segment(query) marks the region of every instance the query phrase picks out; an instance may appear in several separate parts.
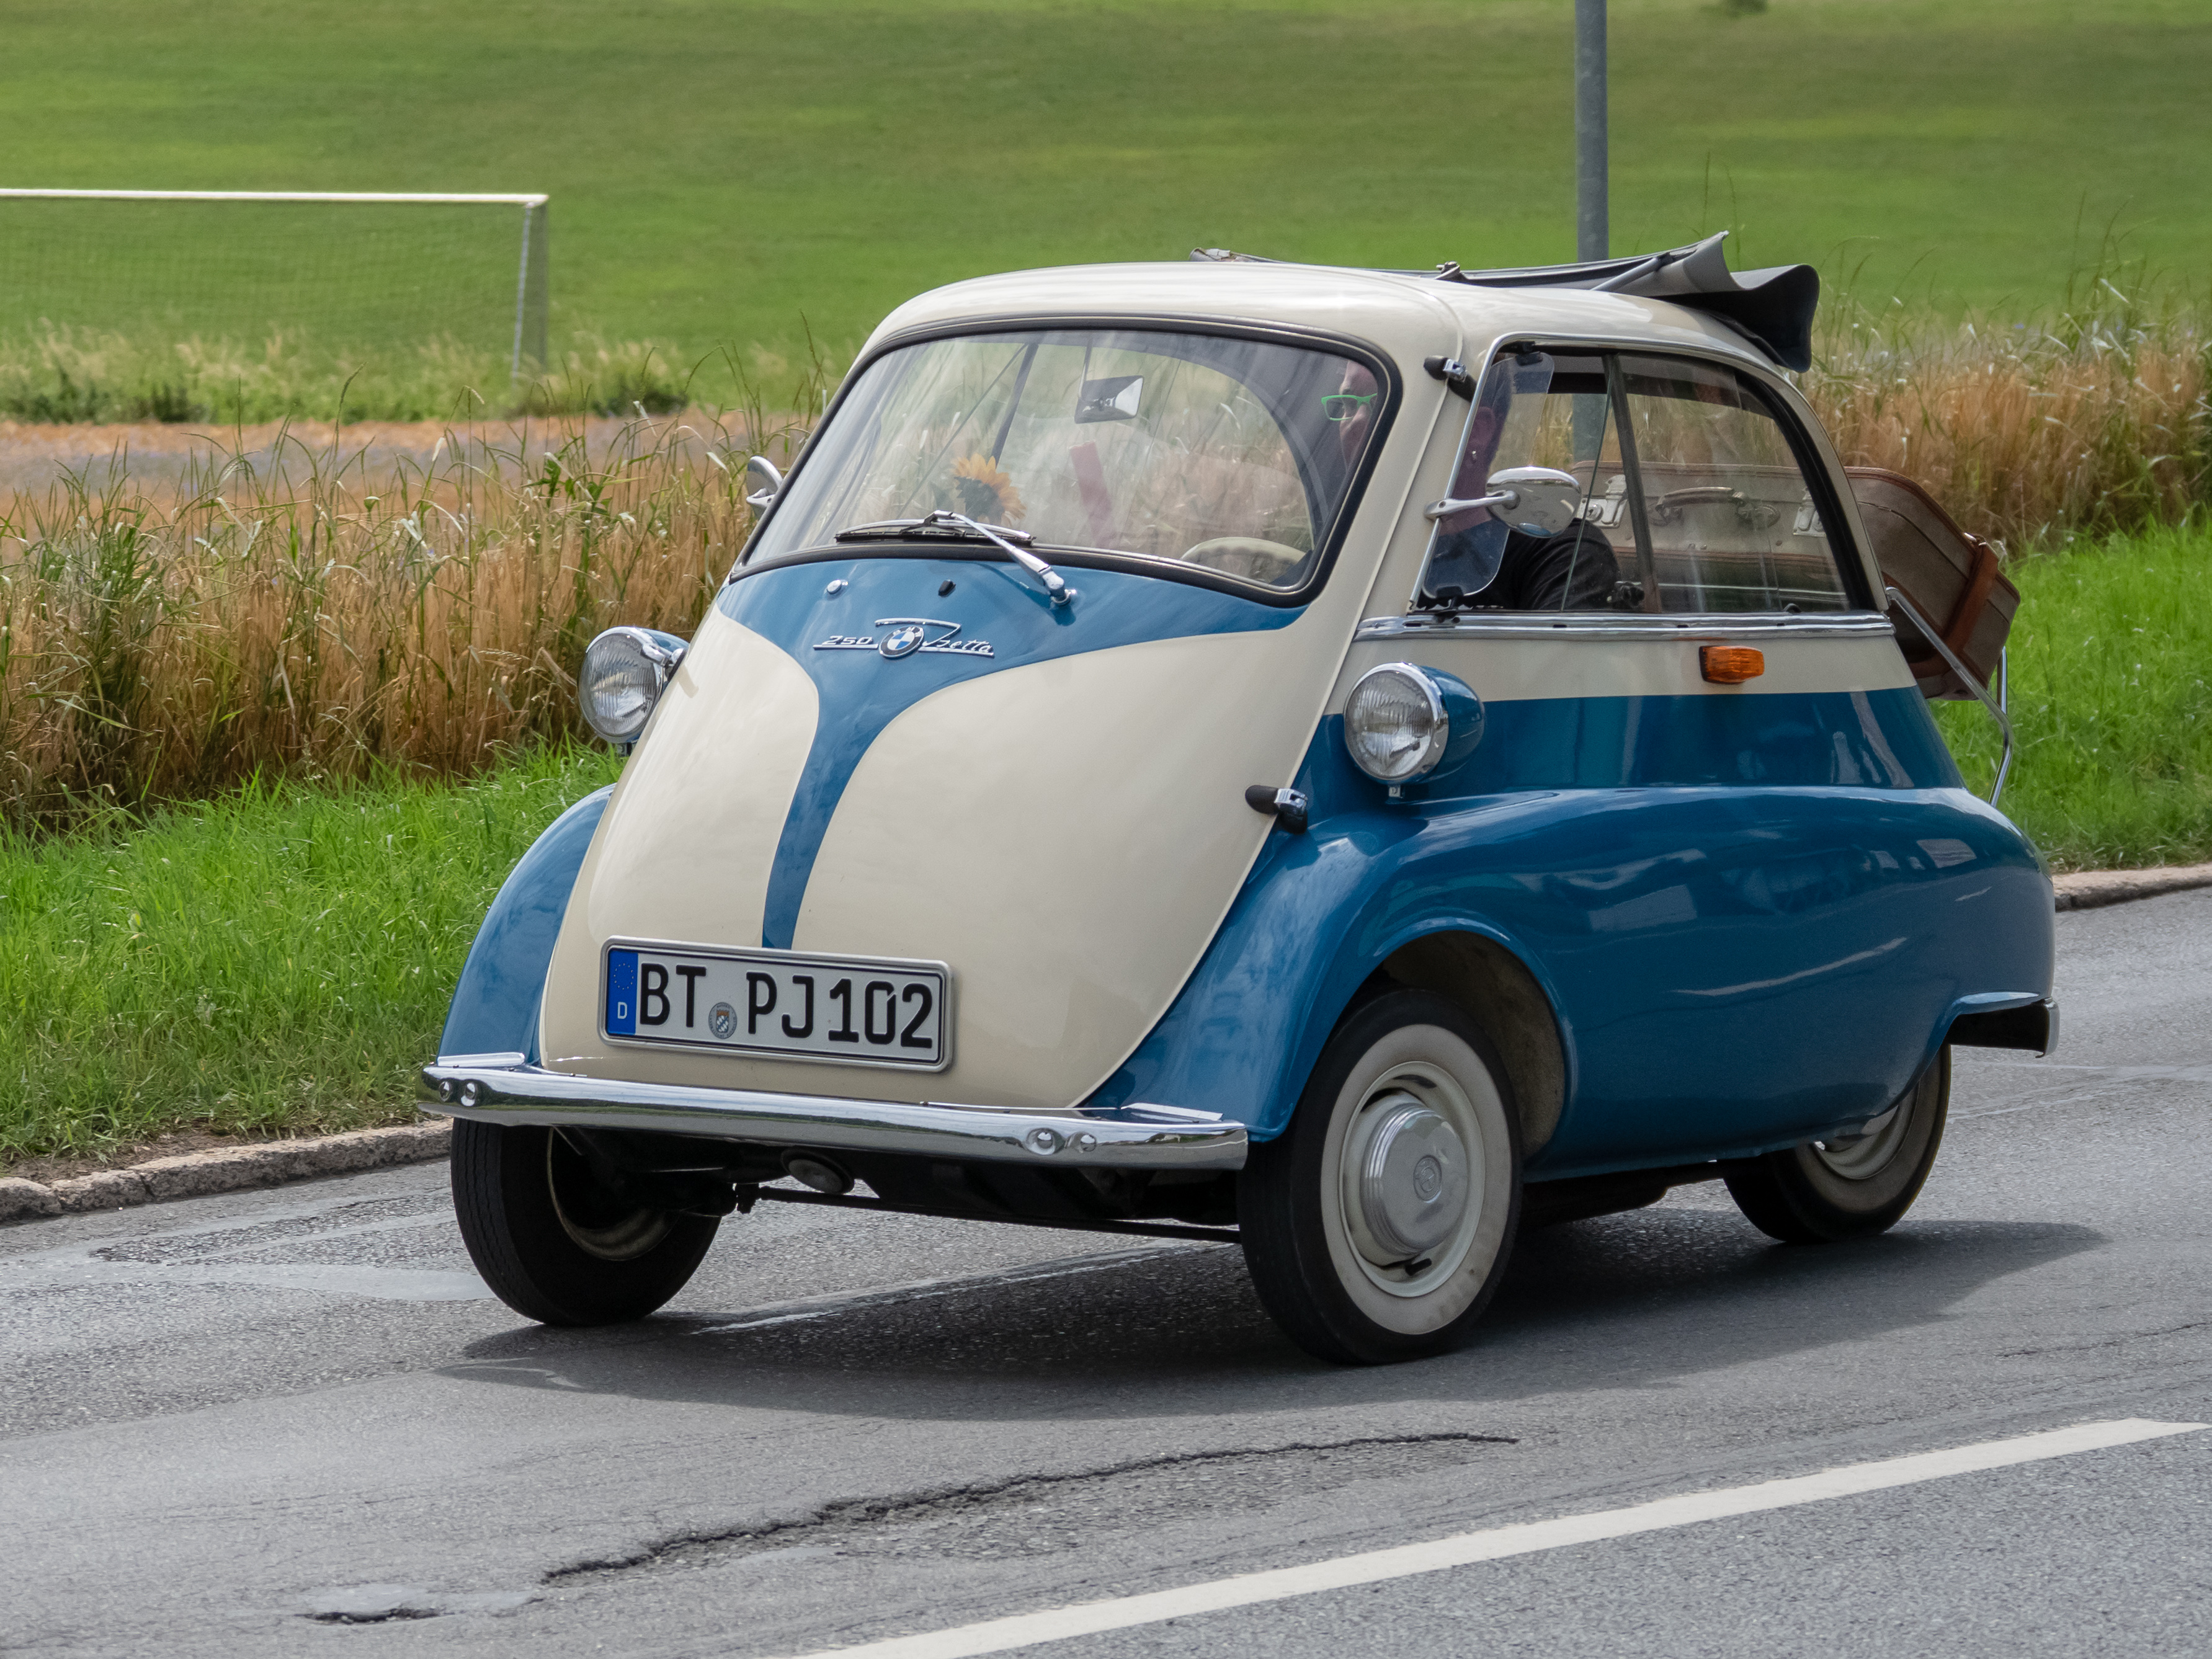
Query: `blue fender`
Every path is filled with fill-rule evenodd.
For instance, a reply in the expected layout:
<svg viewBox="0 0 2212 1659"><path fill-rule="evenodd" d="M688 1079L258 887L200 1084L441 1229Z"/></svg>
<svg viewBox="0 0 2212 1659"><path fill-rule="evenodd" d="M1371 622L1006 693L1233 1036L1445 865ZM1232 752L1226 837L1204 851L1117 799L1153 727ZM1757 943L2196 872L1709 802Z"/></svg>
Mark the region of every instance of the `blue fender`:
<svg viewBox="0 0 2212 1659"><path fill-rule="evenodd" d="M1130 1059L1083 1105L1111 1109L1137 1101L1201 1108L1242 1121L1260 1141L1280 1134L1328 1037L1355 993L1380 964L1404 945L1429 933L1457 930L1499 943L1530 970L1557 1015L1563 1006L1540 962L1511 933L1466 905L1470 894L1451 854L1474 842L1513 837L1516 818L1546 816L1553 792L1527 792L1435 818L1358 805L1363 781L1352 775L1331 720L1312 748L1296 784L1322 812L1307 835L1273 835L1189 983ZM1574 1043L1561 1018L1569 1097L1573 1094Z"/></svg>
<svg viewBox="0 0 2212 1659"><path fill-rule="evenodd" d="M1796 1143L1876 1115L1917 1076L1956 1016L2040 1002L2051 983L2049 877L2017 829L1962 789L1913 693L1741 703L1735 720L1882 719L1887 773L1877 783L1843 743L1796 745L1803 760L1778 775L1731 778L1735 757L1683 724L1715 719L1708 706L1644 700L1643 744L1675 744L1690 759L1627 766L1620 743L1560 744L1547 728L1562 716L1547 705L1505 706L1504 743L1477 767L1484 793L1390 802L1345 758L1335 716L1323 721L1297 781L1311 799L1310 834L1273 834L1191 978L1158 1026L1085 1104L1109 1108L1141 1101L1222 1112L1264 1140L1281 1133L1329 1034L1363 982L1398 949L1426 933L1455 930L1495 941L1528 969L1556 1017L1565 1069L1564 1112L1530 1171L1545 1178L1753 1152ZM1742 741L1736 752L1793 752Z"/></svg>
<svg viewBox="0 0 2212 1659"><path fill-rule="evenodd" d="M537 1032L543 987L576 878L613 788L610 786L588 795L568 809L534 842L500 889L471 945L454 993L439 1049L441 1056L507 1053L538 1060Z"/></svg>

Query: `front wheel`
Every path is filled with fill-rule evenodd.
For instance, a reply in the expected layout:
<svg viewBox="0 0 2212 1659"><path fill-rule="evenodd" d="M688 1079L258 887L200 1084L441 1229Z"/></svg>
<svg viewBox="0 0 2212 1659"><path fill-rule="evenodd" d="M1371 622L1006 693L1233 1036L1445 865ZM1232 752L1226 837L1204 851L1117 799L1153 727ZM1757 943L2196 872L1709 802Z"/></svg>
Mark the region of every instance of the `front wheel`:
<svg viewBox="0 0 2212 1659"><path fill-rule="evenodd" d="M618 1176L601 1170L558 1130L457 1120L451 1150L451 1181L459 1228L477 1270L496 1296L524 1317L556 1326L591 1326L637 1320L661 1307L688 1281L714 1239L716 1220L645 1206L623 1190Z"/></svg>
<svg viewBox="0 0 2212 1659"><path fill-rule="evenodd" d="M1947 1118L1951 1066L1948 1045L1888 1111L1869 1121L1855 1135L1804 1144L1754 1159L1725 1176L1728 1187L1742 1214L1761 1231L1786 1243L1818 1243L1873 1236L1893 1226L1913 1204L1937 1156Z"/></svg>
<svg viewBox="0 0 2212 1659"><path fill-rule="evenodd" d="M1238 1214L1247 1264L1263 1305L1295 1342L1318 1358L1340 1364L1376 1364L1437 1353L1455 1346L1478 1318L1502 1279L1516 1226L1521 1170L1516 1116L1504 1072L1486 1036L1462 1011L1434 993L1403 989L1372 999L1348 1014L1323 1050L1286 1131L1254 1149L1239 1182Z"/></svg>

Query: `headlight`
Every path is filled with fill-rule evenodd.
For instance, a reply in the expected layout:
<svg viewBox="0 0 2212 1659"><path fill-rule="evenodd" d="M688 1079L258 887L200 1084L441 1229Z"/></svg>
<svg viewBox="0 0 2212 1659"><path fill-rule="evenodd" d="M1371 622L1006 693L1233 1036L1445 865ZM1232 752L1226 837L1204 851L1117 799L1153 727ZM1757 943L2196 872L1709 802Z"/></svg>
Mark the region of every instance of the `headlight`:
<svg viewBox="0 0 2212 1659"><path fill-rule="evenodd" d="M1449 744L1450 723L1439 690L1429 676L1411 664L1389 664L1370 670L1354 684L1345 708L1345 740L1353 762L1371 778L1388 784L1404 783L1433 769Z"/></svg>
<svg viewBox="0 0 2212 1659"><path fill-rule="evenodd" d="M582 717L598 735L612 744L625 746L634 744L643 730L662 692L686 652L687 642L675 635L642 628L625 626L604 631L587 647L579 679L578 696Z"/></svg>
<svg viewBox="0 0 2212 1659"><path fill-rule="evenodd" d="M1344 710L1344 738L1352 761L1370 777L1394 787L1460 767L1480 741L1486 719L1481 701L1469 687L1452 675L1407 663L1382 665L1362 676L1353 685Z"/></svg>

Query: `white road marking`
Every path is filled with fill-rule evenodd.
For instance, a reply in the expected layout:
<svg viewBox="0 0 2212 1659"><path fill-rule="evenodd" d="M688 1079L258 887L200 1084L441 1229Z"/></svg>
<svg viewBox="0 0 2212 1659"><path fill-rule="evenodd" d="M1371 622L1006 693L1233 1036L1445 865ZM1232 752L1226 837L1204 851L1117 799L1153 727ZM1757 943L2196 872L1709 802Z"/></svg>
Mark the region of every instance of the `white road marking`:
<svg viewBox="0 0 2212 1659"><path fill-rule="evenodd" d="M2130 1419L2098 1422L1929 1453L1830 1468L1816 1474L1680 1495L1623 1508L1500 1527L1289 1568L1241 1575L1165 1591L1097 1601L935 1632L814 1651L799 1659L965 1659L1064 1639L1558 1548L1859 1494L2196 1431L2209 1425Z"/></svg>

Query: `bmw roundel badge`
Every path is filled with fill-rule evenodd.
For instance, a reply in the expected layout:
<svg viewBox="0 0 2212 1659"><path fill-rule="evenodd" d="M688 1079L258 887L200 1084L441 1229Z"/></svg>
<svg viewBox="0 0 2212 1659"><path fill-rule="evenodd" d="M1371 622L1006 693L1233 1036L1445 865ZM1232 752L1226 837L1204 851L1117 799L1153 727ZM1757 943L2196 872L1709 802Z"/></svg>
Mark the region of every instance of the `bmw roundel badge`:
<svg viewBox="0 0 2212 1659"><path fill-rule="evenodd" d="M919 622L908 622L890 629L883 638L878 648L884 658L895 659L911 654L921 646L925 638L925 629Z"/></svg>

